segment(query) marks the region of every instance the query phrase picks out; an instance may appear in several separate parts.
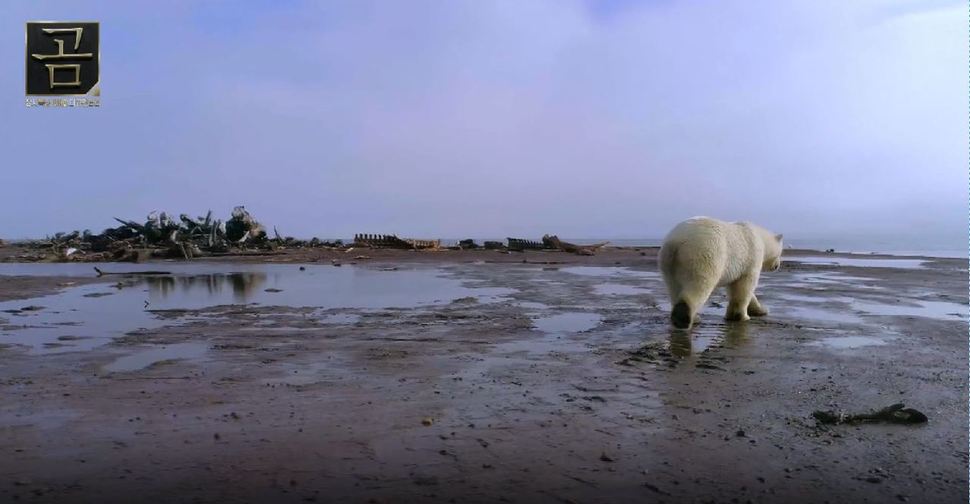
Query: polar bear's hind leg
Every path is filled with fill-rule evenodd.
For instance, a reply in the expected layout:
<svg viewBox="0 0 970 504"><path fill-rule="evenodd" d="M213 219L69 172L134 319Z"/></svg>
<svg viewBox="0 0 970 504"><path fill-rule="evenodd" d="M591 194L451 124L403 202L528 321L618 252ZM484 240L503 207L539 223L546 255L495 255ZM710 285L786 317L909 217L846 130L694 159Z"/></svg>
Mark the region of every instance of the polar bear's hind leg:
<svg viewBox="0 0 970 504"><path fill-rule="evenodd" d="M748 305L747 310L748 315L752 317L760 317L768 315L768 309L761 304L755 295L752 295L751 300Z"/></svg>
<svg viewBox="0 0 970 504"><path fill-rule="evenodd" d="M750 275L747 275L740 278L728 286L729 301L725 316L725 319L729 321L745 321L750 320L749 312L749 308L754 298L754 288L758 280Z"/></svg>

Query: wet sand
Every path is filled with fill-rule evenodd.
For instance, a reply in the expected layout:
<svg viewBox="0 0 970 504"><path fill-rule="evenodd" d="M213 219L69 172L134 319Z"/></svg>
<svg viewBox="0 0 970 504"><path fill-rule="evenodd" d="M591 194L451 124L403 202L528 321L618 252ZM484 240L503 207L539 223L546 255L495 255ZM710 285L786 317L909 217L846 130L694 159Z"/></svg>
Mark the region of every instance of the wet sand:
<svg viewBox="0 0 970 504"><path fill-rule="evenodd" d="M609 249L592 258L556 253L499 254L494 252L306 251L280 256L199 261L171 280L94 279L90 265L1 265L0 293L0 387L0 501L46 502L963 502L967 497L967 261L953 259L840 265L787 261L780 272L764 275L758 295L772 313L747 323L723 322L724 292L716 293L691 335L670 330L654 249ZM816 426L812 410L868 411L900 401L930 417L926 425ZM179 270L177 262L105 267ZM878 259L797 251L789 257Z"/></svg>

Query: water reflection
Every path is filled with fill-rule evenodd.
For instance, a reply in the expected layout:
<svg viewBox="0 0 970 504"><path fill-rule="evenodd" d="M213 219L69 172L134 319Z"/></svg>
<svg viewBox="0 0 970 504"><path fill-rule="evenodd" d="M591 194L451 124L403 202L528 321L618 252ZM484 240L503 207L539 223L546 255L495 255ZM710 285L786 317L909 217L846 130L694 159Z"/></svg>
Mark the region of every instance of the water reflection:
<svg viewBox="0 0 970 504"><path fill-rule="evenodd" d="M512 289L465 285L465 281L444 275L442 270L431 268L404 269L389 271L365 268L336 268L329 266L306 265L301 270L298 265L252 265L243 270L229 271L216 271L138 279L134 285L139 289L123 289L122 293L140 290L147 293L150 309L191 309L230 304L254 304L278 306L336 308L360 308L413 307L426 304L446 304L461 297L473 297L484 303L497 301L516 291Z"/></svg>
<svg viewBox="0 0 970 504"><path fill-rule="evenodd" d="M691 355L692 351L692 335L690 332L678 329L672 329L669 336L669 349L672 354L678 357L686 357Z"/></svg>
<svg viewBox="0 0 970 504"><path fill-rule="evenodd" d="M184 295L190 292L203 292L210 296L217 296L230 289L235 303L244 303L253 298L255 293L261 290L267 281L267 275L262 272L244 272L242 273L214 274L183 276L153 277L145 277L144 280L148 287L150 296L157 299L165 299L177 295Z"/></svg>
<svg viewBox="0 0 970 504"><path fill-rule="evenodd" d="M682 358L701 353L709 348L722 346L729 347L738 347L748 342L748 323L738 322L730 322L716 326L695 326L693 331L671 328L669 335L669 349L672 355Z"/></svg>
<svg viewBox="0 0 970 504"><path fill-rule="evenodd" d="M723 340L722 345L730 347L737 347L747 343L749 339L748 332L749 323L728 323L723 329Z"/></svg>

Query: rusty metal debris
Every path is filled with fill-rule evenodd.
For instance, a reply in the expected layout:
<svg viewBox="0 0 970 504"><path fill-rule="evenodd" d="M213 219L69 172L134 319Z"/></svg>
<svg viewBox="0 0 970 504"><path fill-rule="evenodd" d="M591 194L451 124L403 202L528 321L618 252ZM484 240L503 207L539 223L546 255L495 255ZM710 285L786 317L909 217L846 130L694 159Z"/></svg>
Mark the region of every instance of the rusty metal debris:
<svg viewBox="0 0 970 504"><path fill-rule="evenodd" d="M528 250L542 250L548 248L543 242L508 237L507 240L508 244L507 246L508 250L518 252Z"/></svg>
<svg viewBox="0 0 970 504"><path fill-rule="evenodd" d="M369 234L356 234L354 237L354 246L377 248L418 249L438 249L441 247L440 240L404 239L400 238L395 235Z"/></svg>
<svg viewBox="0 0 970 504"><path fill-rule="evenodd" d="M542 240L547 247L581 255L595 255L596 251L609 243L608 241L589 245L578 245L561 241L556 235L544 235Z"/></svg>
<svg viewBox="0 0 970 504"><path fill-rule="evenodd" d="M507 238L508 242L507 249L511 251L540 250L557 250L582 255L595 255L596 251L608 244L610 242L604 242L588 245L579 245L562 241L555 235L544 235L541 241L536 241L514 238Z"/></svg>

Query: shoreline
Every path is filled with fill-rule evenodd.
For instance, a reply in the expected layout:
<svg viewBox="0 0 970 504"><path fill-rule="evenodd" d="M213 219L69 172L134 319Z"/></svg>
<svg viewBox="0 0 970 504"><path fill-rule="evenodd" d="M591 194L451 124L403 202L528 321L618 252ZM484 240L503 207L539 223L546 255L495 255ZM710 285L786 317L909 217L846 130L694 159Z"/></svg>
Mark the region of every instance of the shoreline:
<svg viewBox="0 0 970 504"><path fill-rule="evenodd" d="M283 249L271 255L235 255L220 257L198 257L191 260L154 258L138 262L92 262L72 260L48 261L18 261L12 252L14 247L0 247L0 277L8 286L0 291L0 302L50 295L76 285L116 282L118 278L111 275L100 277L94 272L95 265L111 273L146 269L137 265L167 265L184 271L172 271L175 276L195 274L183 268L198 269L210 265L316 265L333 265L384 268L405 265L443 266L462 264L577 266L620 267L651 270L656 268L656 258L660 247L605 247L595 256L582 256L559 251L542 251L504 252L485 250L418 250L353 248L349 250L318 248ZM927 263L952 264L967 262L966 258L935 257L918 255L898 256L883 254L828 253L809 249L788 249L782 256L782 270L815 270L835 267L852 269L866 266L827 264L823 262L800 262L797 258L889 261L923 261ZM31 270L45 270L41 275ZM60 271L45 271L54 268Z"/></svg>
<svg viewBox="0 0 970 504"><path fill-rule="evenodd" d="M446 248L435 250L411 250L405 249L358 247L351 246L347 249L320 247L281 247L271 252L256 250L219 256L199 256L189 260L157 258L149 258L138 262L143 263L212 261L245 261L262 259L268 262L293 262L301 260L312 262L325 258L340 258L352 253L352 257L371 254L398 259L405 259L415 254L445 258L455 258L459 254L466 258L484 256L493 258L500 255L533 257L536 253L545 256L562 256L564 261L575 260L581 262L600 256L629 252L648 252L655 257L661 246L606 245L595 256L579 256L556 250L532 250L516 252L476 249L457 250ZM935 251L864 252L846 251L829 251L807 248L788 248L783 251L782 258L803 256L867 258L876 259L970 260L970 254L957 256L955 251ZM86 262L81 255L75 259L43 260L23 260L21 256L37 249L20 244L8 243L0 247L0 263L77 263Z"/></svg>
<svg viewBox="0 0 970 504"><path fill-rule="evenodd" d="M967 481L966 377L967 260L926 258L922 267L894 268L784 262L780 270L763 275L759 295L770 315L744 323L724 323L725 293L716 292L693 333L670 330L663 284L656 271L656 250L639 247L583 257L555 251L521 253L298 250L281 256L150 262L153 266L113 262L119 270L171 265L174 275L168 283L132 278L133 285L114 288L117 277L95 278L91 263L0 263L0 269L84 270L83 282L61 288L66 277L17 277L65 293L45 300L14 302L8 308L48 307L0 315L6 332L39 326L54 347L9 338L0 349L6 369L0 392L12 399L0 405L1 452L0 471L18 484L0 487L0 500L32 498L39 502L127 502L131 494L198 502L254 501L561 502L725 501L790 502L951 502L965 497ZM927 425L819 426L811 416L815 410L863 412L900 402L928 414ZM374 306L355 302L402 288L414 293ZM805 249L791 257L873 259L871 255L827 254ZM25 283L0 282L0 297L21 292ZM103 321L124 329L97 340Z"/></svg>
<svg viewBox="0 0 970 504"><path fill-rule="evenodd" d="M794 254L799 255L813 254L839 256L850 256L947 259L970 259L970 250L961 246L952 248L935 246L931 248L917 249L898 246L900 244L875 246L853 246L842 248L825 245L807 245L787 243L782 256ZM628 238L616 239L602 238L566 238L562 240L583 246L606 242L608 244L600 250L659 250L663 239L650 239ZM44 248L31 246L45 239L17 239L13 240L0 240L0 262L20 262L13 256L19 251L22 255L33 251L42 252ZM328 247L315 247L278 245L270 249L289 254L303 250L327 250ZM345 245L334 249L375 250L366 246L356 247L353 238L347 239L326 239L319 243L327 243L338 240ZM455 249L459 244L460 239L437 239L442 248L436 252ZM487 241L505 242L505 238L473 238L474 242L480 246ZM270 248L258 248L249 251L266 253ZM461 252L481 252L481 249L466 249ZM207 255L203 254L190 260L204 259ZM232 253L227 257L239 257L239 253ZM141 261L156 261L142 257ZM311 240L298 239L305 244ZM245 253L247 249L243 249L237 252Z"/></svg>
<svg viewBox="0 0 970 504"><path fill-rule="evenodd" d="M170 265L176 268L202 268L206 265L255 265L264 264L368 266L376 268L409 265L444 266L458 264L489 264L500 265L519 264L575 266L612 266L651 270L656 268L656 258L660 247L606 247L594 256L583 256L557 251L502 252L481 250L459 250L416 251L408 250L355 248L347 251L319 248L284 249L272 255L237 255L221 257L200 257L190 260L154 258L139 262L91 262L71 260L51 261L18 261L2 252L11 252L10 246L0 249L0 277L9 287L0 290L0 302L48 295L75 285L112 282L118 279L110 275L98 277L93 268L97 266L109 272L120 272L146 269L136 265ZM969 261L963 258L920 256L897 256L882 254L829 253L807 249L790 249L782 257L782 270L808 270L833 267L846 268L859 268L864 266L826 264L797 261L801 258L901 261L914 260L945 264ZM30 271L52 267L62 270L40 274ZM185 271L173 271L175 275L193 274Z"/></svg>

